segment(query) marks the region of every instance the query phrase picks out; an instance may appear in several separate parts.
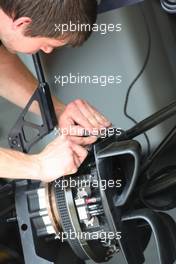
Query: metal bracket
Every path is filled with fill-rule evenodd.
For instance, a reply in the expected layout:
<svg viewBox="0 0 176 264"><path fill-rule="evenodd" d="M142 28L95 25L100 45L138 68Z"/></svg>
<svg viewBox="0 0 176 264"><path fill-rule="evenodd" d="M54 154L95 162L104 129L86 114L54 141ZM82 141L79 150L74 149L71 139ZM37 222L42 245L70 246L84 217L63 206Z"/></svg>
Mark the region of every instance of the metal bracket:
<svg viewBox="0 0 176 264"><path fill-rule="evenodd" d="M45 136L49 134L57 125L57 120L53 104L49 87L45 80L41 64L39 54L35 54L37 55L33 55L33 58L38 78L39 82L39 86L38 87L29 101L27 105L21 114L14 126L11 130L8 137L9 144L11 148L22 152L27 153L30 151L31 147ZM29 112L31 105L36 101L40 109L41 116L42 120L42 124L39 125L26 120L26 117ZM25 128L30 129L37 132L31 139L28 139L26 135Z"/></svg>

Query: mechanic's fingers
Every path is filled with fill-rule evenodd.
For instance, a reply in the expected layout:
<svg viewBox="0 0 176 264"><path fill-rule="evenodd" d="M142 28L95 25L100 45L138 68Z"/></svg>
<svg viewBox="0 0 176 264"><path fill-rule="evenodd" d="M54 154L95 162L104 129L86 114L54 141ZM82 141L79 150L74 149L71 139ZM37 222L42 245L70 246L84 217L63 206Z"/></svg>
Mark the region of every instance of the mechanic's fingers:
<svg viewBox="0 0 176 264"><path fill-rule="evenodd" d="M61 129L61 132L62 134L66 134L70 136L80 136L80 137L85 135L85 129L82 127L78 125L71 125L67 128Z"/></svg>
<svg viewBox="0 0 176 264"><path fill-rule="evenodd" d="M80 162L78 157L71 148L71 149L69 155L67 152L67 156L64 157L67 159L67 170L63 176L72 175L70 174L75 174L77 172L79 165L80 167ZM69 147L71 147L72 143L71 141L69 145L71 146Z"/></svg>
<svg viewBox="0 0 176 264"><path fill-rule="evenodd" d="M71 148L72 146L72 149L78 157L81 164L83 161L84 161L88 154L88 151L86 149L79 145L72 143Z"/></svg>
<svg viewBox="0 0 176 264"><path fill-rule="evenodd" d="M85 104L89 110L95 117L99 123L103 126L108 127L112 125L111 123L105 116L98 112L98 110L86 101L84 101Z"/></svg>
<svg viewBox="0 0 176 264"><path fill-rule="evenodd" d="M74 162L77 168L79 168L81 164L81 162L79 158L75 152L74 152L73 156Z"/></svg>
<svg viewBox="0 0 176 264"><path fill-rule="evenodd" d="M62 134L60 135L71 136L75 136L79 137L86 136L92 136L90 135L98 136L99 134L99 133L98 129L97 129L93 131L88 131L84 128L78 125L71 125L68 127L64 128L60 128L59 131Z"/></svg>
<svg viewBox="0 0 176 264"><path fill-rule="evenodd" d="M78 145L85 146L90 145L96 142L97 141L97 137L96 136L86 137L81 137L71 136L70 138L72 142L73 142Z"/></svg>
<svg viewBox="0 0 176 264"><path fill-rule="evenodd" d="M84 102L86 101L80 100L76 100L75 102L83 115L91 124L92 126L92 128L99 128L100 130L101 126L102 128L103 122L102 123L98 121L95 114L96 112L92 110L90 112L91 107L88 107L88 103Z"/></svg>
<svg viewBox="0 0 176 264"><path fill-rule="evenodd" d="M69 114L72 119L76 123L84 128L89 131L92 131L93 128L91 123L89 121L83 114L78 107L76 103L77 102L71 102L73 103L69 105Z"/></svg>

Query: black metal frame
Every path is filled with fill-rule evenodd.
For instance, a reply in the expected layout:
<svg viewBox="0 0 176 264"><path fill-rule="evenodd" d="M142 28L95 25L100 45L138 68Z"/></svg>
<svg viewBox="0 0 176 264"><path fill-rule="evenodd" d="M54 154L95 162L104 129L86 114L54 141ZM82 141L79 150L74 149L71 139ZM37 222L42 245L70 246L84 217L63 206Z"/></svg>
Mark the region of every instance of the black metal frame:
<svg viewBox="0 0 176 264"><path fill-rule="evenodd" d="M39 141L45 136L49 134L53 129L57 127L57 120L55 112L49 87L45 79L40 60L39 54L33 55L33 59L38 79L39 84L36 90L18 119L14 126L11 130L8 138L9 144L12 149L18 150L22 152L27 153L30 151L31 147ZM42 124L40 125L24 120L30 108L34 101L37 101L40 108L41 115L42 119ZM33 138L29 141L26 137L25 132L25 127L37 130L38 134Z"/></svg>

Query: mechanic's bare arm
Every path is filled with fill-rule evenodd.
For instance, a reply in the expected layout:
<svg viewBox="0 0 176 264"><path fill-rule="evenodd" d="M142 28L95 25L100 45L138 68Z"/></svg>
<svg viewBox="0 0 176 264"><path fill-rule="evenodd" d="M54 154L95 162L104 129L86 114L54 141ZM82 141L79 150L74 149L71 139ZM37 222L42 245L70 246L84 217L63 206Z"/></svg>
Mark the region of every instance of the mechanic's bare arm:
<svg viewBox="0 0 176 264"><path fill-rule="evenodd" d="M80 165L87 156L87 151L82 147L75 144L69 140L64 136L60 136L47 146L40 154L34 155L29 155L19 152L0 148L0 178L25 179L39 180L45 182L49 182L57 179L62 176L72 174L76 172Z"/></svg>

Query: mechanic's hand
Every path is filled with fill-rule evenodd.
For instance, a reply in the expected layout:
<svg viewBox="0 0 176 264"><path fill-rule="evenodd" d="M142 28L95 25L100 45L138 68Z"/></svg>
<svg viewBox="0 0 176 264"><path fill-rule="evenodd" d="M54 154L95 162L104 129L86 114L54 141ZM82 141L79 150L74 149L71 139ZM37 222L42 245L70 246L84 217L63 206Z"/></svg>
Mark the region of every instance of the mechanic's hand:
<svg viewBox="0 0 176 264"><path fill-rule="evenodd" d="M62 131L67 132L70 136L72 141L76 143L77 144L85 146L88 145L93 144L97 139L97 133L94 132L96 131L100 131L100 129L106 128L111 126L111 123L101 114L92 106L86 101L85 100L77 99L67 105L62 113L59 117L59 127L62 134ZM86 137L82 137L84 134L86 129L87 133L88 131L88 135L95 135L93 136Z"/></svg>
<svg viewBox="0 0 176 264"><path fill-rule="evenodd" d="M82 162L83 162L87 155L87 151L82 147L74 143L67 137L62 135L55 140L51 143L39 154L34 157L36 158L37 156L37 161L39 165L39 177L41 181L46 182L50 182L55 180L62 176L63 176L76 173Z"/></svg>

